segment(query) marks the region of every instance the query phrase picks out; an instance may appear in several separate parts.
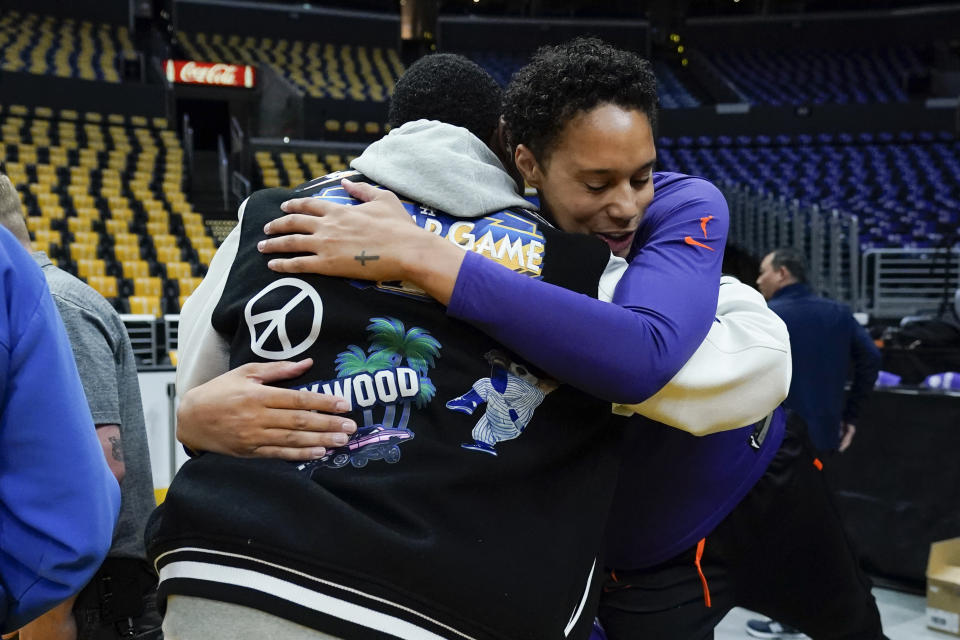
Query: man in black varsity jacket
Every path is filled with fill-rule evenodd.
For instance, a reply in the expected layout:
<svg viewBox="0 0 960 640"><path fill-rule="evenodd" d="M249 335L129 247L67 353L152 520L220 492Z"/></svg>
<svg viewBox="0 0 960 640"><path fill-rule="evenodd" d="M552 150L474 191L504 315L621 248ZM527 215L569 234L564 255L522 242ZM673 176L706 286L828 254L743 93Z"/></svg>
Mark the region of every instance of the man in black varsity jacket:
<svg viewBox="0 0 960 640"><path fill-rule="evenodd" d="M187 465L172 487L165 512L151 535L168 607L167 638L478 637L519 638L584 637L593 601L586 589L595 572L595 530L610 494L609 455L618 440L616 429L602 429L609 410L548 378L501 348L478 352L489 340L433 312L419 290L404 282L365 282L269 274L253 245L283 199L306 194L336 202L350 199L333 176L305 185L300 192L261 191L242 208L243 223L219 251L199 295L188 303L181 320L181 393L243 362L313 356L311 371L288 386L340 395L361 427L349 443L319 454L310 464L230 460L207 454ZM461 129L422 122L409 124L365 152L354 166L380 183L423 202L404 206L418 224L460 246L507 264L516 271L594 295L602 262L592 243L580 244L520 210L506 210L478 218L470 212L524 205L492 155ZM483 97L499 94L465 63L433 56L409 71L456 74L446 80L431 76L428 85L476 87L476 95L450 92L458 104L436 105L441 113L481 113ZM488 99L490 119L460 122L486 139L495 125L500 104ZM691 422L690 404L665 402L658 404L682 424ZM520 572L527 566L548 567L534 585ZM681 372L670 384L691 397ZM717 361L708 355L699 365L713 372ZM458 462L463 452L488 461ZM378 256L361 253L356 260L377 262ZM323 488L302 482L306 473ZM712 406L699 386L693 393ZM262 417L275 423L277 412Z"/></svg>
<svg viewBox="0 0 960 640"><path fill-rule="evenodd" d="M601 530L615 476L619 429L610 427L610 405L569 388L545 396L518 437L490 457L462 447L478 418L445 406L492 372L486 354L504 348L474 328L446 317L443 306L401 282L370 282L311 275L292 277L269 270L257 247L266 223L282 214L279 205L289 198L309 196L350 201L334 174L297 187L256 192L242 206L239 242L222 247L207 279L220 280L206 299L191 302L209 310L209 328L196 329L193 358L201 368L223 358L224 338L229 345L229 366L310 356L314 363L305 374L283 386L343 396L359 428L349 443L308 464L204 454L183 465L148 530L148 543L161 575L161 599L167 599L166 637L267 637L544 639L583 638L590 633ZM594 297L611 254L597 238L562 234L528 211L491 150L467 129L422 120L406 125L364 152L357 166L400 195L418 224L524 273ZM555 567L554 577L530 584L526 566Z"/></svg>

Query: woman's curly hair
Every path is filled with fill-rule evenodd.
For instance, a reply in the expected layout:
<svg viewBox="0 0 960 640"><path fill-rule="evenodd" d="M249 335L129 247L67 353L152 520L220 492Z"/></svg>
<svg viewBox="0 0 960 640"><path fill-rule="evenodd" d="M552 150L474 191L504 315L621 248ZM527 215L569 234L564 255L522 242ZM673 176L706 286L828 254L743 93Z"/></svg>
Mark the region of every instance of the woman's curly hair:
<svg viewBox="0 0 960 640"><path fill-rule="evenodd" d="M511 146L525 144L541 162L546 161L566 123L578 113L590 110L607 102L627 109L635 109L645 114L654 128L658 102L655 76L649 62L634 53L616 48L596 38L581 37L560 45L541 47L528 64L514 74L504 94L503 111Z"/></svg>

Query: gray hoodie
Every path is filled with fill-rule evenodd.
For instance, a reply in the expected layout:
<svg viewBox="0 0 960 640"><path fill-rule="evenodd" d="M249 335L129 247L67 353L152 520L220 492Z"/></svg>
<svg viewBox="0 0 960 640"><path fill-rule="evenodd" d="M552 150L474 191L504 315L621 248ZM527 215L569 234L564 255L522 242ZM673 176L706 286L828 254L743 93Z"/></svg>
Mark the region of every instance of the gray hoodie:
<svg viewBox="0 0 960 640"><path fill-rule="evenodd" d="M382 186L423 204L457 217L478 217L513 207L537 210L535 206L516 193L516 185L497 157L486 144L466 129L437 121L419 120L402 125L371 145L351 163L351 167Z"/></svg>

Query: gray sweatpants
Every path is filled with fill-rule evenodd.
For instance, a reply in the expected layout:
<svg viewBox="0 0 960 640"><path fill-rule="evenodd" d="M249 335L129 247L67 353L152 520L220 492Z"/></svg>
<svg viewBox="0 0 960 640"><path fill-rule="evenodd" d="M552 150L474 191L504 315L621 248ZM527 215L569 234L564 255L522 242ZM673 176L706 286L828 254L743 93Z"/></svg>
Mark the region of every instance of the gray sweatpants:
<svg viewBox="0 0 960 640"><path fill-rule="evenodd" d="M286 640L342 640L335 637L258 610L238 605L196 597L174 595L167 598L167 607L163 622L164 640L260 640L278 638Z"/></svg>

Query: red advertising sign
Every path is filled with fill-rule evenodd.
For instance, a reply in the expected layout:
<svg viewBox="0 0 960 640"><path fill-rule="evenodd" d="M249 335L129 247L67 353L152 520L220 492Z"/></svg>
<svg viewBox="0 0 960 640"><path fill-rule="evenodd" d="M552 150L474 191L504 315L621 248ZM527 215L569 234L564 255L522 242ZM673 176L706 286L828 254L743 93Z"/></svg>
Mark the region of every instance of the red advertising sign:
<svg viewBox="0 0 960 640"><path fill-rule="evenodd" d="M255 84L255 68L250 65L244 65L176 60L169 59L164 62L165 71L168 81L175 83L252 88Z"/></svg>

